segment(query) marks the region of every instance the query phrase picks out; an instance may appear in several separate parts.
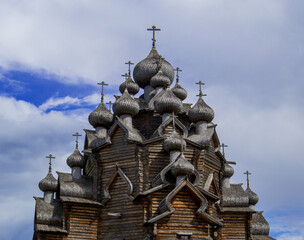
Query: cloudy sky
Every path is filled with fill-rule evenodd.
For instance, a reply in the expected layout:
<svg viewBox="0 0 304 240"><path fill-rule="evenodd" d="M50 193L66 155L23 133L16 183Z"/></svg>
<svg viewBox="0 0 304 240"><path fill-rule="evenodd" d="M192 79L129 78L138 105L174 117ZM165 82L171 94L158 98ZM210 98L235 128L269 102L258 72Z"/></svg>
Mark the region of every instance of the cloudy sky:
<svg viewBox="0 0 304 240"><path fill-rule="evenodd" d="M96 83L101 80L110 84L106 89L106 101L114 101L113 94L118 94L118 86L124 79L120 76L127 71L126 61L130 60L136 63L147 56L151 48L151 33L145 30L154 24L163 30L157 34L157 50L175 67L179 67L183 70L180 76L181 83L188 91L186 102L195 102L198 89L195 83L200 80L206 83L204 90L208 95L204 100L215 109L217 129L220 140L228 145L226 156L231 161L236 161L235 174L232 179L233 183L245 182L245 170L251 171L251 187L261 198L255 209L263 211L271 226L271 235L280 240L304 240L304 191L303 187L304 123L304 2L300 0L187 0L121 1L57 0L52 1L26 0L0 0L0 177L0 190L0 240L32 239L35 200L31 196L42 196L37 184L48 172L47 155L51 153L56 156L53 165L53 171L70 171L66 165L66 157L74 151L74 141L72 134L85 128L91 129L86 117L98 104L100 97L100 88ZM84 145L82 136L80 144Z"/></svg>

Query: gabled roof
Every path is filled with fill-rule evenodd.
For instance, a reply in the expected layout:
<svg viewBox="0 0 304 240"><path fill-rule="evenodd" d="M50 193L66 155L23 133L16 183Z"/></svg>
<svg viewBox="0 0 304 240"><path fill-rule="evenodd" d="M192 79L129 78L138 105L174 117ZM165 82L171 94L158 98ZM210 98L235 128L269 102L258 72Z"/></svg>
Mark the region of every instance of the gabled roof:
<svg viewBox="0 0 304 240"><path fill-rule="evenodd" d="M159 136L163 137L164 136L163 133L164 129L171 123L173 122L173 118L172 116L164 122L163 121L160 125L152 135L151 138L159 137ZM174 115L174 120L176 127L180 128L183 134L183 138L186 138L188 135L188 129L184 126L183 122L182 124Z"/></svg>
<svg viewBox="0 0 304 240"><path fill-rule="evenodd" d="M204 197L200 191L196 189L194 185L192 184L187 180L186 180L172 190L161 202L159 206L159 207L161 214L149 220L146 224L157 222L159 220L169 215L174 213L175 209L172 205L171 200L184 188L186 188L195 199L199 202L200 202L200 206L197 211L196 213L202 218L211 224L215 225L222 226L222 223L220 221L206 213L205 210L207 209L208 203L207 199Z"/></svg>

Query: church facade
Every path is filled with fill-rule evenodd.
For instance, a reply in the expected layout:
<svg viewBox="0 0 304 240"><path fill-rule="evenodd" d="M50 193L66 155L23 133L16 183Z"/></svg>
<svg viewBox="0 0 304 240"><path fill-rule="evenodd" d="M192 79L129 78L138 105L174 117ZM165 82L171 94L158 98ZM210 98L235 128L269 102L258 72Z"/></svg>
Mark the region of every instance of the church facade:
<svg viewBox="0 0 304 240"><path fill-rule="evenodd" d="M120 86L121 96L117 96L112 108L114 113L106 107L103 98L103 88L108 84L102 83L102 101L90 115L88 119L94 130L85 130L85 142L82 154L78 149L78 143L76 139L76 150L66 159L72 173L57 172L58 178L53 177L51 166L46 177L40 181L39 187L44 193L44 197L34 197L36 202L33 240L49 239L105 239L110 240L195 239L220 239L224 240L235 239L274 239L269 236L269 225L261 212L255 211L254 205L259 201L258 195L251 190L248 182L246 191L241 184L229 183L234 171L232 165L236 163L229 161L221 150L225 145L219 141L216 131L216 126L213 122L214 111L203 99L202 87L203 83L199 82L198 100L194 105L182 102L187 98L187 91L179 84L179 68L174 69L170 63L160 56L155 47L155 31L159 30L152 26L153 40L152 49L146 58L135 65L133 72L133 80L131 74L131 62L129 62L129 71L124 82ZM141 87L144 92L141 96L135 97ZM171 87L175 77L174 70L177 70L175 86ZM80 136L77 132L76 137Z"/></svg>

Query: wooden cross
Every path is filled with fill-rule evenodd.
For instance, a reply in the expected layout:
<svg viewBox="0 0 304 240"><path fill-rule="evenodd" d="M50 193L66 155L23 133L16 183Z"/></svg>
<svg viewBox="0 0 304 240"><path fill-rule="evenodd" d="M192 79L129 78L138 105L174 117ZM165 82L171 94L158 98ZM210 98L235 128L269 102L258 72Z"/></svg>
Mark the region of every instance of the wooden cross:
<svg viewBox="0 0 304 240"><path fill-rule="evenodd" d="M154 49L155 47L155 41L156 43L155 35L155 31L161 31L161 29L156 28L153 24L152 28L148 28L147 30L149 31L153 31L152 45Z"/></svg>
<svg viewBox="0 0 304 240"><path fill-rule="evenodd" d="M104 86L108 86L108 84L106 84L103 80L101 83L97 83L98 85L102 85L101 99L101 102L103 102L104 98Z"/></svg>
<svg viewBox="0 0 304 240"><path fill-rule="evenodd" d="M130 69L132 64L133 65L135 64L130 61L127 62L124 64L128 64L129 65L129 69L128 70L129 76L131 76L131 69Z"/></svg>
<svg viewBox="0 0 304 240"><path fill-rule="evenodd" d="M121 75L121 76L125 77L125 80L127 80L128 74L126 73Z"/></svg>
<svg viewBox="0 0 304 240"><path fill-rule="evenodd" d="M111 106L114 104L110 101L107 103L105 103L109 105L109 109L111 112Z"/></svg>
<svg viewBox="0 0 304 240"><path fill-rule="evenodd" d="M179 83L179 72L183 72L182 71L178 66L176 69L173 70L177 72L176 74L177 74L176 78L176 82Z"/></svg>
<svg viewBox="0 0 304 240"><path fill-rule="evenodd" d="M52 154L48 154L50 155L45 157L48 158L49 158L49 172L51 172L51 168L52 162L51 164L52 159L56 159L55 158Z"/></svg>
<svg viewBox="0 0 304 240"><path fill-rule="evenodd" d="M81 135L77 132L74 134L72 135L76 137L76 149L78 149L78 137L81 136L83 135Z"/></svg>
<svg viewBox="0 0 304 240"><path fill-rule="evenodd" d="M244 174L248 175L247 176L247 188L249 188L249 175L253 174L251 173L247 170Z"/></svg>
<svg viewBox="0 0 304 240"><path fill-rule="evenodd" d="M206 84L201 81L197 82L199 83L195 83L199 85L199 94L196 96L199 96L201 99L203 96L207 96L207 95L202 93L202 85L204 85Z"/></svg>
<svg viewBox="0 0 304 240"><path fill-rule="evenodd" d="M221 145L222 149L222 153L225 158L225 147L228 147L228 145L225 145L223 142Z"/></svg>

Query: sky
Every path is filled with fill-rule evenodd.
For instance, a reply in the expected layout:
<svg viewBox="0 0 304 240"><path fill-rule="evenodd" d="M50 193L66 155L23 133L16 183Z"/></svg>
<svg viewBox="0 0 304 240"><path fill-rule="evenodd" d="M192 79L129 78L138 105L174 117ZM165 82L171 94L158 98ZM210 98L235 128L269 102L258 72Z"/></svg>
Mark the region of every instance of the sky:
<svg viewBox="0 0 304 240"><path fill-rule="evenodd" d="M195 83L200 80L206 83L203 89L206 94L205 100L215 111L215 121L220 141L229 146L225 151L227 160L237 162L231 183L245 183L246 177L243 173L247 170L251 171L250 186L261 198L255 210L263 210L271 228L271 236L281 240L304 240L304 191L303 187L304 123L304 2L300 0L190 0L186 1L168 0L141 1L135 0L124 1L56 0L52 1L26 0L0 0L0 187L0 240L32 239L35 201L32 196L43 196L37 185L48 172L48 160L44 157L52 153L56 158L53 162L53 171L71 172L65 161L75 148L73 133L78 132L83 134L79 144L83 147L84 129L92 129L86 118L100 101L100 87L97 82L104 81L109 84L104 92L106 102L115 100L113 94L119 95L118 88L128 67L125 63L130 60L136 64L150 52L152 33L145 30L154 24L162 30L156 34L156 47L159 53L175 67L181 67L180 83L188 92L188 98L183 102L196 103L198 87Z"/></svg>

